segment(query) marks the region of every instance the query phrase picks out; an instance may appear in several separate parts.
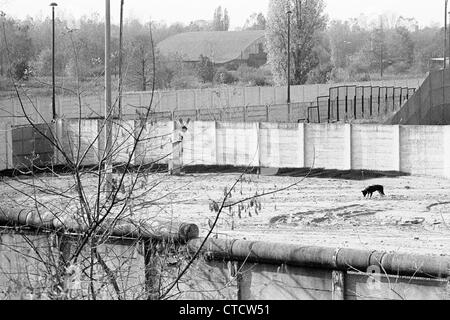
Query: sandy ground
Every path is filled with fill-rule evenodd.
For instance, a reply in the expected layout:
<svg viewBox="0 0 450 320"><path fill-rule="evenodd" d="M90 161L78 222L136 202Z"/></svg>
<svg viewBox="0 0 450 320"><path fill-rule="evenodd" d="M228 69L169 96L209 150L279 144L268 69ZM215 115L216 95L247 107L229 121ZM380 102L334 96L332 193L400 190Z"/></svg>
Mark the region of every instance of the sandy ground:
<svg viewBox="0 0 450 320"><path fill-rule="evenodd" d="M235 216L235 229L231 230L230 213L225 211L218 232L223 236L234 238L331 247L341 247L421 254L450 255L450 180L421 177L400 177L398 178L384 178L361 181L310 178L290 189L261 199L261 211L257 216L251 208L251 217L244 212L241 219ZM231 185L238 175L226 175L217 176L201 175L190 175L178 179L183 183L190 183L189 188L177 194L178 199L193 197L189 203L177 205L174 211L181 220L195 222L204 221L209 199L217 199L226 187ZM231 201L235 201L257 193L269 192L298 182L302 178L280 177L247 176L248 182L242 183L243 195L240 194L241 182L237 187L237 191ZM375 194L373 199L364 199L360 191L371 184L381 184L385 186L386 198ZM213 219L214 215L211 211L208 218ZM207 225L200 223L203 231Z"/></svg>
<svg viewBox="0 0 450 320"><path fill-rule="evenodd" d="M292 244L376 250L406 253L434 255L450 255L450 180L435 178L410 176L391 178L383 178L359 181L321 178L307 178L291 177L247 175L237 184L229 202L236 202L255 195L270 192L300 182L297 186L261 198L260 202L252 205L251 201L246 201L239 207L224 210L215 233L220 237L288 243ZM212 201L221 202L225 193L239 177L239 174L217 174L188 174L178 177L170 177L160 174L154 176L142 186L144 190L158 181L158 185L145 196L145 208L140 214L148 218L161 217L198 224L201 229L201 235L206 235L208 228L208 221L214 220L216 214L210 210ZM12 185L31 194L32 189L9 178L5 178L0 184L0 206L5 207L16 206L27 202L24 195L11 189L8 185ZM364 199L360 191L371 184L381 184L385 186L386 197L381 197L377 194L371 199ZM55 196L36 191L36 197L41 201L60 207L64 201ZM62 188L70 187L71 177L62 177L57 179L42 178L42 182ZM86 177L88 185L96 181L91 177ZM30 178L23 180L31 184Z"/></svg>

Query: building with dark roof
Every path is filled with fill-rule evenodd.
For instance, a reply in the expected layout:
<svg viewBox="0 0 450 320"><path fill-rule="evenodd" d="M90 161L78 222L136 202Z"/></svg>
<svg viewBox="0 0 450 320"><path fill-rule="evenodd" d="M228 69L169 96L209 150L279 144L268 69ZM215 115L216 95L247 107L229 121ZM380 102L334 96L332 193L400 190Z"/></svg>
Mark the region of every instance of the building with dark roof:
<svg viewBox="0 0 450 320"><path fill-rule="evenodd" d="M163 41L158 44L158 50L164 55L179 55L186 63L195 63L199 62L202 55L208 58L217 65L234 66L244 64L255 67L259 67L267 63L265 31L259 30L255 31L229 31L207 32L192 32L179 34L171 37Z"/></svg>

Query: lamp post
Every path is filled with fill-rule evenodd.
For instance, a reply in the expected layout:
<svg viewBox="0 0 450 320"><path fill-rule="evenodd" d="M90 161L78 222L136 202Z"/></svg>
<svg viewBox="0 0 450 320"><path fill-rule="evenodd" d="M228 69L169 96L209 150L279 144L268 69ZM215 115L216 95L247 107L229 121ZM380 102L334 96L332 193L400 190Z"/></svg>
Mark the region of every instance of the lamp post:
<svg viewBox="0 0 450 320"><path fill-rule="evenodd" d="M111 153L112 147L112 119L113 115L112 100L111 66L111 19L110 0L105 0L105 118L106 122L105 129L105 152L106 162L105 166L106 178L106 192L109 193L112 191L112 181L113 177L112 162L112 157Z"/></svg>
<svg viewBox="0 0 450 320"><path fill-rule="evenodd" d="M445 56L449 57L450 60L450 49L448 50L447 51L447 55L444 55L444 64L446 67L447 61ZM449 46L450 44L450 32L448 32L448 36L449 38L447 43L448 43ZM448 31L448 26L446 21L446 28ZM448 12L446 13L450 16L450 12ZM450 20L450 19L449 17L449 22Z"/></svg>
<svg viewBox="0 0 450 320"><path fill-rule="evenodd" d="M291 16L292 12L290 9L287 13L288 25L288 45L287 43L288 63L287 67L288 73L288 79L287 88L288 86L287 103L290 104L291 102L291 54L291 43L290 39L291 27Z"/></svg>
<svg viewBox="0 0 450 320"><path fill-rule="evenodd" d="M449 14L450 16L450 12L448 12L448 0L446 0L445 3L445 13L444 40L444 50L443 61L442 80L443 100L443 105L445 105L446 99L446 94L445 85L446 87L445 75L447 67L447 35L448 27L447 18L447 14Z"/></svg>
<svg viewBox="0 0 450 320"><path fill-rule="evenodd" d="M4 52L0 52L0 76L3 76L4 74L3 57ZM2 23L4 29L4 19L6 15L6 13L0 10L0 20ZM2 42L3 41L0 41L0 45Z"/></svg>
<svg viewBox="0 0 450 320"><path fill-rule="evenodd" d="M447 65L446 61L447 55L447 30L448 26L447 22L448 0L446 0L445 3L445 11L444 34L444 56L443 54L444 59L443 66L445 70Z"/></svg>
<svg viewBox="0 0 450 320"><path fill-rule="evenodd" d="M122 107L122 90L123 76L122 72L123 58L123 22L124 4L124 0L121 0L120 13L120 26L119 47L119 87L118 85L119 97L118 105L119 111L119 119L122 119L123 114Z"/></svg>
<svg viewBox="0 0 450 320"><path fill-rule="evenodd" d="M52 110L53 120L56 120L56 97L55 76L55 7L58 6L57 3L51 3L50 5L52 8Z"/></svg>
<svg viewBox="0 0 450 320"><path fill-rule="evenodd" d="M3 57L3 52L0 52L0 76L3 76L4 74ZM0 22L1 20L4 27L4 18L6 15L6 13L0 10ZM3 42L1 41L0 41L1 44Z"/></svg>

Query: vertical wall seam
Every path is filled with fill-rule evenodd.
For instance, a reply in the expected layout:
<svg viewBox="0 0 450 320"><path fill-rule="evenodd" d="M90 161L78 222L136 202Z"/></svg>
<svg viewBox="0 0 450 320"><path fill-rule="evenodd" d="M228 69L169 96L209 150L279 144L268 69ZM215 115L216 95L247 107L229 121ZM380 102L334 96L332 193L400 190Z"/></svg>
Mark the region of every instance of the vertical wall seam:
<svg viewBox="0 0 450 320"><path fill-rule="evenodd" d="M402 165L401 148L401 127L399 124L397 127L398 133L397 131L398 137L398 148L397 152L398 156L398 171L401 172L402 170Z"/></svg>
<svg viewBox="0 0 450 320"><path fill-rule="evenodd" d="M305 166L305 147L304 130L305 124L303 123L299 123L298 126L298 142L297 146L299 153L299 166L300 168L304 168Z"/></svg>
<svg viewBox="0 0 450 320"><path fill-rule="evenodd" d="M261 123L259 122L256 123L257 137L257 155L258 159L257 160L257 167L260 168L261 168L261 159L262 155L261 148Z"/></svg>

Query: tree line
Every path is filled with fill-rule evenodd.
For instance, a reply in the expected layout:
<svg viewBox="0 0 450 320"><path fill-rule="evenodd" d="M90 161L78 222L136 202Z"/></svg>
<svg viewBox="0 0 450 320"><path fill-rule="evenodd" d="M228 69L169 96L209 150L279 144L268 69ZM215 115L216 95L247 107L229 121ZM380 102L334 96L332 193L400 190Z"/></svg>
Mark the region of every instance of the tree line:
<svg viewBox="0 0 450 320"><path fill-rule="evenodd" d="M366 16L362 14L358 17L346 20L332 20L324 13L325 5L323 0L291 0L287 1L271 0L269 5L267 35L269 58L276 84L285 84L287 80L287 12L291 11L291 50L292 62L290 67L293 75L292 83L296 84L376 80L388 77L411 76L423 75L433 67L430 63L431 58L443 57L444 43L444 26L435 26L420 27L416 19L401 16L394 14L387 14L372 18Z"/></svg>
<svg viewBox="0 0 450 320"><path fill-rule="evenodd" d="M167 38L180 33L198 31L229 31L231 18L226 8L217 7L210 21L198 20L188 24L156 22L143 23L133 19L125 22L123 31L124 35L124 90L148 90L155 74L157 89L177 89L206 87L223 83L239 83L243 85L262 85L287 84L287 11L291 10L291 58L292 84L363 81L401 75L408 76L422 75L429 71L431 58L442 57L444 32L441 26L420 27L414 18L384 15L372 20L364 16L345 21L329 19L324 12L324 0L271 0L267 14L253 13L239 30L266 30L267 49L269 61L267 66L258 69L242 66L237 70L218 68L205 57L200 58L201 62L197 67L185 65L179 56L163 56L156 50L153 57L151 47L151 37L156 45ZM4 90L7 74L11 75L17 80L27 81L31 78L49 77L51 73L52 55L51 49L52 37L52 22L50 18L17 20L6 15L1 17L0 58L0 85ZM104 20L97 13L87 17L83 17L74 22L64 18L56 18L56 73L58 77L77 77L83 80L102 76L104 67ZM112 58L113 72L117 77L119 66L119 26L112 25ZM152 67L152 58L156 59L156 69Z"/></svg>

